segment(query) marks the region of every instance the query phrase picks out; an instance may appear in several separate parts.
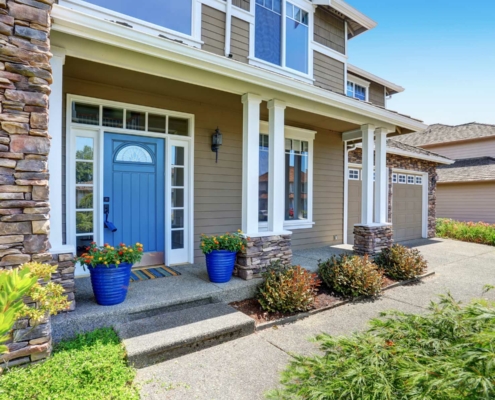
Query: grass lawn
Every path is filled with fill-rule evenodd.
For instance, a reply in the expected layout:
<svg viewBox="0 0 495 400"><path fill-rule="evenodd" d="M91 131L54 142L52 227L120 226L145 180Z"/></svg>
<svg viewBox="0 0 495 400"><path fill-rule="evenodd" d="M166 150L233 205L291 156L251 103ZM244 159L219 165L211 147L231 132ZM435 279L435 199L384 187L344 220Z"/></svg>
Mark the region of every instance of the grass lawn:
<svg viewBox="0 0 495 400"><path fill-rule="evenodd" d="M397 312L389 313L388 318L373 320L368 331L347 337L332 337L324 334L317 338L325 355L296 357L283 374L282 388L268 394L269 399L291 399L324 400L338 399L381 400L478 400L495 398L495 303L483 300L479 300L463 307L448 296L444 296L439 303L431 305L430 313L422 315L408 314Z"/></svg>
<svg viewBox="0 0 495 400"><path fill-rule="evenodd" d="M33 399L42 400L70 400L103 399L133 400L139 398L137 389L132 383L136 372L126 364L124 348L113 329L107 328L82 335L73 340L60 343L54 350L53 356L44 363L24 368L14 368L0 377L0 400L29 400Z"/></svg>
<svg viewBox="0 0 495 400"><path fill-rule="evenodd" d="M495 224L491 225L483 222L462 222L449 219L445 219L437 219L436 232L438 237L449 238L464 241L495 246Z"/></svg>

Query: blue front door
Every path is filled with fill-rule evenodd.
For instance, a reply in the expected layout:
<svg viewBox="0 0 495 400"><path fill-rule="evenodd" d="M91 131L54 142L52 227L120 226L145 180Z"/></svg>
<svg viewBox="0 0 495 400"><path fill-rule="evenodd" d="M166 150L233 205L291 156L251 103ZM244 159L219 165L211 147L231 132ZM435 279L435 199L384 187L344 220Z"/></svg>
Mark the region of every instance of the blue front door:
<svg viewBox="0 0 495 400"><path fill-rule="evenodd" d="M114 232L106 226L104 230L104 242L116 247L119 243L132 244L139 242L144 245L145 255L140 265L148 265L163 264L164 260L164 153L165 143L163 139L109 133L105 133L104 140L104 192L103 196L105 217L117 228Z"/></svg>

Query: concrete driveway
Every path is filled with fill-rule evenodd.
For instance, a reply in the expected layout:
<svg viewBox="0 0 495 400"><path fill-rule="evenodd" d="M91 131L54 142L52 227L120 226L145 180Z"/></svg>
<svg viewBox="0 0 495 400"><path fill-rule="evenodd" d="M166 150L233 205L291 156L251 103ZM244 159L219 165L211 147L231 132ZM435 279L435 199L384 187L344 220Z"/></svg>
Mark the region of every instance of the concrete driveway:
<svg viewBox="0 0 495 400"><path fill-rule="evenodd" d="M345 335L365 328L368 320L379 316L380 312L394 309L414 313L426 311L427 306L441 294L450 291L456 299L465 302L481 296L484 284L495 284L495 248L487 246L442 239L430 239L404 243L421 251L436 274L418 284L391 289L377 301L350 304L324 312L294 323L260 332L243 338L146 368L138 371L137 381L142 387L142 399L254 400L263 398L264 392L279 385L279 375L291 358L291 354L298 353L310 354L318 351L317 345L307 340L323 331L335 335ZM318 259L335 254L336 248L322 248L295 252L295 262L314 270ZM495 291L484 296L495 300Z"/></svg>

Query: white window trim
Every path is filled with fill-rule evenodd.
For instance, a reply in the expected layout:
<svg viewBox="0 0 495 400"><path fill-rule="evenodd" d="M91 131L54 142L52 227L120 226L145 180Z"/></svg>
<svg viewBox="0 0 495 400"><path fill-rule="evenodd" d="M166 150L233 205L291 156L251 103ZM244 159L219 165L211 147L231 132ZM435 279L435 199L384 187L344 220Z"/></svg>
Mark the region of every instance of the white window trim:
<svg viewBox="0 0 495 400"><path fill-rule="evenodd" d="M360 173L360 169L354 168L349 168L348 171L348 180L355 180L359 181L360 179L361 174ZM357 172L357 178L352 178L350 174L352 172Z"/></svg>
<svg viewBox="0 0 495 400"><path fill-rule="evenodd" d="M186 44L194 47L201 48L203 43L201 37L202 2L199 0L190 0L192 4L191 36L186 34L155 24L124 14L81 0L59 0L59 5L94 16L100 19L123 22L131 25L133 29L156 36L161 35L173 40L181 41ZM217 0L204 1L214 7Z"/></svg>
<svg viewBox="0 0 495 400"><path fill-rule="evenodd" d="M407 184L407 175L403 174L398 174L398 183L401 184ZM401 177L405 178L404 179L404 182L401 182Z"/></svg>
<svg viewBox="0 0 495 400"><path fill-rule="evenodd" d="M392 175L392 183L398 183L398 174L394 173Z"/></svg>
<svg viewBox="0 0 495 400"><path fill-rule="evenodd" d="M314 34L314 13L316 9L314 5L305 0L282 0L282 8L281 12L282 22L282 31L281 36L282 40L281 53L281 61L282 65L277 65L260 59L255 56L255 22L251 23L249 36L250 43L248 60L249 64L255 66L266 69L273 72L279 73L298 80L308 83L313 84L314 80L313 63L313 45L312 45ZM308 13L308 74L293 69L286 66L286 1L290 2ZM251 0L251 11L255 20L256 0Z"/></svg>
<svg viewBox="0 0 495 400"><path fill-rule="evenodd" d="M307 229L311 228L316 224L313 220L313 201L314 195L313 168L314 146L314 140L317 132L300 128L289 126L284 126L284 137L287 139L294 139L308 142L308 217L306 220L284 221L284 229L289 231L299 229ZM260 134L269 135L269 124L265 121L260 121ZM268 222L260 222L259 225L260 232L267 231L268 227ZM285 162L285 156L284 158L284 164Z"/></svg>
<svg viewBox="0 0 495 400"><path fill-rule="evenodd" d="M423 183L423 177L421 176L415 176L415 184L418 185L422 185ZM418 184L418 180L419 178L420 182Z"/></svg>
<svg viewBox="0 0 495 400"><path fill-rule="evenodd" d="M155 137L165 139L167 155L170 140L189 142L189 155L188 159L189 171L187 182L189 186L189 198L187 199L189 230L185 239L188 255L187 263L194 263L194 222L194 195L194 146L195 116L191 114L112 101L69 94L66 100L66 124L67 128L66 137L66 242L75 248L77 247L75 222L76 218L75 195L75 136L71 130L85 131L81 136L94 137L94 168L93 172L94 182L93 230L94 240L101 246L104 241L103 210L103 163L104 151L103 147L104 133L109 131L113 133L130 134L137 136ZM172 117L184 118L189 120L189 136L182 136L102 126L102 115L100 111L100 125L91 125L72 122L72 102L80 102L86 104L104 106L127 109ZM171 245L165 230L165 264L171 252ZM170 226L170 215L167 211L170 207L170 203L165 201L164 207L165 213L165 229ZM76 266L76 275L86 275L80 266ZM169 199L166 191L164 199Z"/></svg>
<svg viewBox="0 0 495 400"><path fill-rule="evenodd" d="M366 96L365 101L368 102L369 100L369 94L370 82L364 80L358 77L348 74L347 75L345 90L347 96L347 83L350 82L356 85L356 84L366 89L365 92L366 92ZM352 98L354 98L358 98L354 97Z"/></svg>
<svg viewBox="0 0 495 400"><path fill-rule="evenodd" d="M414 185L415 183L415 177L411 175L407 175L407 184L409 184ZM411 180L412 182L409 181Z"/></svg>

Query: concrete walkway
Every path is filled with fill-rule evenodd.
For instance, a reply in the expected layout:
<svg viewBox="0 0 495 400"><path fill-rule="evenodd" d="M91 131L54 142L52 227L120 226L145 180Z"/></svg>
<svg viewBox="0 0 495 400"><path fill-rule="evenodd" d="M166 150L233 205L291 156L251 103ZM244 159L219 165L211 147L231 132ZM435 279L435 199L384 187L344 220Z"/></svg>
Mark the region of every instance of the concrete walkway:
<svg viewBox="0 0 495 400"><path fill-rule="evenodd" d="M137 382L141 386L142 399L254 400L263 398L264 393L278 385L280 373L291 359L290 353L309 354L319 351L317 346L307 340L321 332L339 335L349 334L354 331L364 329L369 319L379 316L380 312L394 309L412 313L425 312L428 304L440 294L450 291L456 299L465 302L481 296L483 285L495 283L495 248L486 246L441 239L432 239L405 243L421 251L436 274L419 284L391 289L377 301L351 304L321 313L294 323L260 332L253 335L143 369L138 371ZM294 261L304 266L314 268L318 259L328 254L328 249L298 251ZM493 290L485 297L495 299Z"/></svg>

